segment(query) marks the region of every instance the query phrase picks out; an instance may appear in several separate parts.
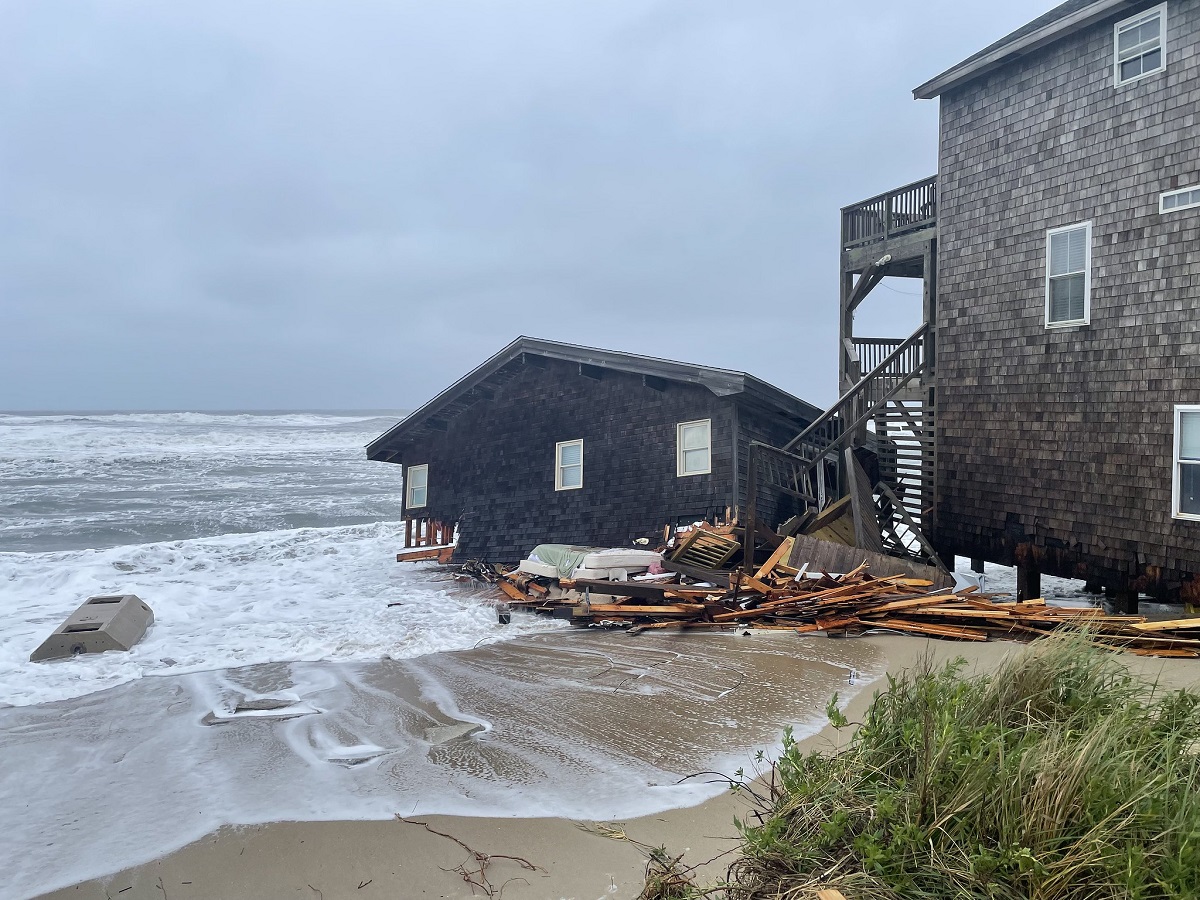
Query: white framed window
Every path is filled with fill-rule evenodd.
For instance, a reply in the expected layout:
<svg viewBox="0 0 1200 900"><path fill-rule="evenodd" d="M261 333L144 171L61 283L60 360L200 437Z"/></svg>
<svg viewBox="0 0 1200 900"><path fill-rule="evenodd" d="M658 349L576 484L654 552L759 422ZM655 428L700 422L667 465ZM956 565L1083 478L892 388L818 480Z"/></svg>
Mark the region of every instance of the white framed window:
<svg viewBox="0 0 1200 900"><path fill-rule="evenodd" d="M677 427L677 477L711 473L711 421L707 419L681 423Z"/></svg>
<svg viewBox="0 0 1200 900"><path fill-rule="evenodd" d="M1160 194L1160 213L1164 213L1191 208L1200 207L1200 186L1180 189Z"/></svg>
<svg viewBox="0 0 1200 900"><path fill-rule="evenodd" d="M428 471L428 464L408 466L406 473L407 477L406 498L406 509L420 508L427 505Z"/></svg>
<svg viewBox="0 0 1200 900"><path fill-rule="evenodd" d="M583 488L583 439L556 443L555 486L555 491L578 489Z"/></svg>
<svg viewBox="0 0 1200 900"><path fill-rule="evenodd" d="M1049 230L1047 234L1046 314L1046 327L1055 327L1087 324L1090 320L1090 289L1091 221Z"/></svg>
<svg viewBox="0 0 1200 900"><path fill-rule="evenodd" d="M1166 3L1115 24L1114 34L1114 77L1116 86L1121 86L1165 69L1166 51Z"/></svg>
<svg viewBox="0 0 1200 900"><path fill-rule="evenodd" d="M1176 405L1175 409L1173 471L1173 518L1200 520L1200 406Z"/></svg>

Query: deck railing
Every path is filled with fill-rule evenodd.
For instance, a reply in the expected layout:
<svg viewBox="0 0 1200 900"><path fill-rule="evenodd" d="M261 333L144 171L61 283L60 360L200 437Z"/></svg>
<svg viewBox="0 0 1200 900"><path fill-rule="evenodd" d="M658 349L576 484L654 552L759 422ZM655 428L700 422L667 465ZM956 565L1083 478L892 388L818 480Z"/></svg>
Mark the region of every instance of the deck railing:
<svg viewBox="0 0 1200 900"><path fill-rule="evenodd" d="M850 339L855 352L856 361L861 372L870 372L874 370L888 357L905 342L905 338L880 338L854 337ZM909 361L905 360L901 365L907 365L915 360Z"/></svg>
<svg viewBox="0 0 1200 900"><path fill-rule="evenodd" d="M929 331L928 323L921 325L912 335L901 341L869 371L845 391L835 404L828 409L803 432L784 445L781 449L812 458L822 456L831 449L841 449L849 439L852 432L867 421L874 412L912 381L924 372L927 359L925 344Z"/></svg>
<svg viewBox="0 0 1200 900"><path fill-rule="evenodd" d="M843 249L872 243L935 224L937 211L937 176L926 178L842 209L842 239Z"/></svg>
<svg viewBox="0 0 1200 900"><path fill-rule="evenodd" d="M454 543L455 524L442 522L427 516L407 516L405 520L405 538L404 545L405 549L444 546Z"/></svg>

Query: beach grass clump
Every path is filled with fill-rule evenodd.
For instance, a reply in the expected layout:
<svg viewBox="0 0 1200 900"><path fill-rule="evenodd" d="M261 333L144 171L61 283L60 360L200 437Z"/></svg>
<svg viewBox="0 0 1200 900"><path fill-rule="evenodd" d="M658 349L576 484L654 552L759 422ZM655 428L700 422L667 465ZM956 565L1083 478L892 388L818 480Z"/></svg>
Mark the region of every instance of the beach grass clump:
<svg viewBox="0 0 1200 900"><path fill-rule="evenodd" d="M833 754L803 753L789 733L753 822L739 822L743 844L724 891L729 900L817 897L820 890L840 891L848 900L916 900L926 898L985 898L989 900L1086 900L1104 898L1200 898L1200 697L1185 691L1168 692L1130 674L1117 658L1077 637L1040 640L990 673L968 675L962 660L938 667L926 656L911 670L890 679L843 750ZM849 725L831 703L831 722L841 729Z"/></svg>

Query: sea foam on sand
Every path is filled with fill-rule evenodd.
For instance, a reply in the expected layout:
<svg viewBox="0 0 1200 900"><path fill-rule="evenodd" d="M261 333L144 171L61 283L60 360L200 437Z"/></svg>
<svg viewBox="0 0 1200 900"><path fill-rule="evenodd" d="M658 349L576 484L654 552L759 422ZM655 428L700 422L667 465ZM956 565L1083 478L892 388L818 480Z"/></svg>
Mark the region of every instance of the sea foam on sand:
<svg viewBox="0 0 1200 900"><path fill-rule="evenodd" d="M820 712L835 691L845 698L882 673L883 657L865 642L833 641L772 632L743 635L627 634L574 630L487 644L477 649L392 661L271 663L232 670L140 679L107 691L56 703L0 710L4 765L0 770L0 832L8 836L0 852L8 896L26 897L151 860L225 825L289 821L381 819L414 814L621 820L702 802L728 786L717 777L684 778L689 772L750 767L752 750L774 746L782 724L796 723L800 733L817 729Z"/></svg>

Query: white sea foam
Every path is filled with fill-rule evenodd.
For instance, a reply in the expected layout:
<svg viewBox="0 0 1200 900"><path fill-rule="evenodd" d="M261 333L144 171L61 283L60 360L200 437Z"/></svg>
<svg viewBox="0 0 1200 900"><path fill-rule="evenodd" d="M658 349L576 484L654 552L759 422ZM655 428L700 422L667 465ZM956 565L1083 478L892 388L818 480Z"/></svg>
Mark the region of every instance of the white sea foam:
<svg viewBox="0 0 1200 900"><path fill-rule="evenodd" d="M867 644L766 632L751 638L728 635L609 635L573 630L485 646L474 652L374 663L291 663L145 679L106 692L53 704L0 710L4 749L0 780L0 853L5 897L22 898L147 861L225 825L297 820L389 819L398 813L626 819L699 802L727 787L716 778L681 779L682 775L718 765L728 772L751 764L753 748L775 746L781 723L796 722L802 735L816 726L813 715L835 691L854 693L843 673L852 665L868 679L881 673L882 657Z"/></svg>
<svg viewBox="0 0 1200 900"><path fill-rule="evenodd" d="M79 696L148 675L200 671L275 661L400 658L467 647L502 636L557 627L562 623L522 617L501 631L490 603L431 579L430 564L396 564L393 556L402 543L402 528L395 523L333 528L310 528L88 550L45 553L0 553L0 703L26 705ZM30 663L29 654L88 595L135 593L153 609L156 620L144 640L127 653L115 652L54 662Z"/></svg>

